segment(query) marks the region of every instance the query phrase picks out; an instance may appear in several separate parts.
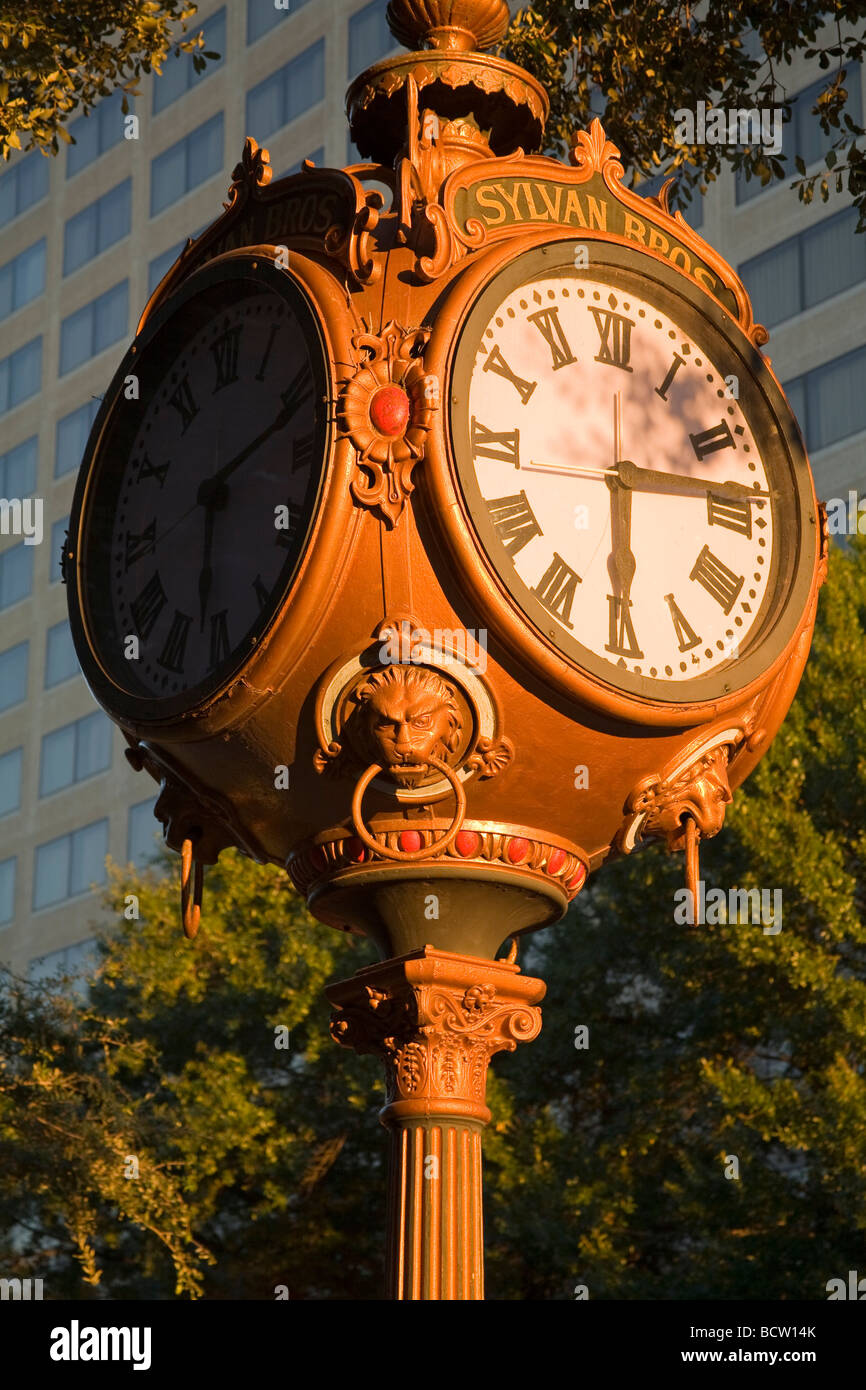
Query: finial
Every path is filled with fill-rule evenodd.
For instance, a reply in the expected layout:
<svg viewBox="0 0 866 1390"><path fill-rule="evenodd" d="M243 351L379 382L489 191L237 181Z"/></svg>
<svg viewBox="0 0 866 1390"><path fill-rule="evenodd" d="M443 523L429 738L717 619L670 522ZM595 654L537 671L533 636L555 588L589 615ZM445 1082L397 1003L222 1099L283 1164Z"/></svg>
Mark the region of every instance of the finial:
<svg viewBox="0 0 866 1390"><path fill-rule="evenodd" d="M394 37L407 48L414 50L430 49L461 52L486 50L501 42L510 24L510 11L506 0L390 0L387 13L388 24Z"/></svg>

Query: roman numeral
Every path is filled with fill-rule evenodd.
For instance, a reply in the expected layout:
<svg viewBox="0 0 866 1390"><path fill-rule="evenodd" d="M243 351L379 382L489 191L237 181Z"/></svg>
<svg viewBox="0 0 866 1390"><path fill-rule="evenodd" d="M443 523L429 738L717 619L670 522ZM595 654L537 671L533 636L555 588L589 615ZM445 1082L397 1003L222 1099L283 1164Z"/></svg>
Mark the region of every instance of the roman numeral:
<svg viewBox="0 0 866 1390"><path fill-rule="evenodd" d="M677 605L673 594L668 594L663 597L668 605L674 625L680 652L686 652L699 645L702 640L693 630Z"/></svg>
<svg viewBox="0 0 866 1390"><path fill-rule="evenodd" d="M519 445L519 431L496 433L480 422L473 416L471 420L471 445L473 454L512 464L518 469L519 465L518 449Z"/></svg>
<svg viewBox="0 0 866 1390"><path fill-rule="evenodd" d="M130 604L130 608L137 632L143 639L147 639L166 604L167 598L162 586L160 576L157 569L136 597Z"/></svg>
<svg viewBox="0 0 866 1390"><path fill-rule="evenodd" d="M209 660L210 668L214 669L229 656L230 648L227 621L227 609L210 615L210 656Z"/></svg>
<svg viewBox="0 0 866 1390"><path fill-rule="evenodd" d="M242 324L227 328L211 346L210 350L214 358L216 373L215 392L236 381L239 346Z"/></svg>
<svg viewBox="0 0 866 1390"><path fill-rule="evenodd" d="M297 472L300 468L309 469L312 463L313 457L314 435L312 431L294 439L292 443L292 473Z"/></svg>
<svg viewBox="0 0 866 1390"><path fill-rule="evenodd" d="M159 487L162 488L170 465L170 461L157 465L152 464L147 454L145 454L140 463L137 477L137 481L140 482L149 477L155 477L159 483Z"/></svg>
<svg viewBox="0 0 866 1390"><path fill-rule="evenodd" d="M270 333L260 365L255 377L256 381L264 381L264 376L275 339L279 330L280 325L275 324L271 326Z"/></svg>
<svg viewBox="0 0 866 1390"><path fill-rule="evenodd" d="M720 561L705 545L699 555L689 577L701 584L721 606L726 615L729 614L744 582L744 576L738 576Z"/></svg>
<svg viewBox="0 0 866 1390"><path fill-rule="evenodd" d="M618 596L608 595L609 609L609 642L604 649L620 657L643 658L643 653L639 647L630 614L631 602Z"/></svg>
<svg viewBox="0 0 866 1390"><path fill-rule="evenodd" d="M507 553L512 557L537 535L542 535L543 531L534 515L524 492L519 494L486 501L491 520Z"/></svg>
<svg viewBox="0 0 866 1390"><path fill-rule="evenodd" d="M594 360L601 363L612 365L629 372L633 370L629 364L631 331L634 325L633 321L622 315L593 306L589 306L593 315L600 338L599 351Z"/></svg>
<svg viewBox="0 0 866 1390"><path fill-rule="evenodd" d="M557 370L576 361L566 338L559 320L559 311L557 307L540 310L528 316L528 321L536 326L551 350L553 370Z"/></svg>
<svg viewBox="0 0 866 1390"><path fill-rule="evenodd" d="M700 433L689 435L696 457L700 460L708 454L724 448L733 447L735 443L726 420L722 419L718 425Z"/></svg>
<svg viewBox="0 0 866 1390"><path fill-rule="evenodd" d="M752 531L751 503L747 499L721 498L707 494L708 520L711 525L719 525L750 538Z"/></svg>
<svg viewBox="0 0 866 1390"><path fill-rule="evenodd" d="M503 358L499 346L494 345L487 357L483 368L483 372L492 371L502 377L513 385L520 396L522 404L526 404L537 386L537 382L528 382L515 374Z"/></svg>
<svg viewBox="0 0 866 1390"><path fill-rule="evenodd" d="M169 399L169 403L179 412L182 421L181 432L185 433L190 424L198 413L199 408L192 395L188 376L184 376Z"/></svg>
<svg viewBox="0 0 866 1390"><path fill-rule="evenodd" d="M305 361L281 396L287 414L290 420L307 398L311 395L313 388L312 368L309 361Z"/></svg>
<svg viewBox="0 0 866 1390"><path fill-rule="evenodd" d="M660 387L654 388L656 393L667 403L668 399L667 392L673 381L679 368L686 363L680 355L675 353L673 357L671 365Z"/></svg>
<svg viewBox="0 0 866 1390"><path fill-rule="evenodd" d="M285 548L290 548L296 536L301 516L301 509L299 505L290 502L286 504L288 511L288 526L276 528L276 537L277 543Z"/></svg>
<svg viewBox="0 0 866 1390"><path fill-rule="evenodd" d="M567 565L559 554L554 552L553 558L547 570L533 591L547 610L557 617L568 627L573 628L570 617L577 584L582 582L579 576Z"/></svg>
<svg viewBox="0 0 866 1390"><path fill-rule="evenodd" d="M157 659L159 664L165 669L178 673L182 673L183 669L185 650L188 634L192 621L191 617L176 610L161 653Z"/></svg>
<svg viewBox="0 0 866 1390"><path fill-rule="evenodd" d="M269 592L262 580L260 574L257 574L253 582L254 588L260 611L268 604L270 597Z"/></svg>
<svg viewBox="0 0 866 1390"><path fill-rule="evenodd" d="M152 520L139 534L128 530L125 540L125 567L127 571L131 564L146 555L154 552L156 536L156 521Z"/></svg>

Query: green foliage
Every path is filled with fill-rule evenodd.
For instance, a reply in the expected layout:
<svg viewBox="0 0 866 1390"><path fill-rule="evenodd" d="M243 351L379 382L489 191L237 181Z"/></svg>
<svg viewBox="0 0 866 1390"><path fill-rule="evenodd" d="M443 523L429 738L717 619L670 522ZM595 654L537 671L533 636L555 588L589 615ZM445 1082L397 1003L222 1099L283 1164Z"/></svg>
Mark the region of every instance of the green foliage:
<svg viewBox="0 0 866 1390"><path fill-rule="evenodd" d="M179 0L77 0L73 3L47 4L22 13L22 6L0 3L0 156L7 161L12 151L35 149L56 154L61 141L74 143L65 125L73 117L90 111L100 98L120 87L126 95L137 95L136 83L142 73L159 72L169 53L191 52L196 70L204 69L206 57L220 56L204 53L202 32L187 35L187 20L197 12L197 4Z"/></svg>
<svg viewBox="0 0 866 1390"><path fill-rule="evenodd" d="M725 110L788 107L795 92L785 71L797 54L816 60L827 83L814 108L828 142L824 169L807 177L805 167L797 166L801 178L792 184L802 201L811 202L816 182L824 189L830 169L837 192L846 188L860 212L859 230L866 228L866 151L857 147L856 138L865 132L844 109L848 81L859 80L857 65L866 53L865 0L789 0L784 6L753 0L695 6L676 0L634 0L613 4L591 3L580 9L570 0L537 0L516 14L507 38L504 55L524 66L542 82L552 101L547 144L562 154L573 143L574 133L600 114L607 133L622 151L627 170L646 178L665 170L678 175L674 202L689 203L696 185L703 193L726 163L766 182L793 177L790 157L766 158L759 147L747 149L681 144L676 136L676 110L695 110L699 100Z"/></svg>

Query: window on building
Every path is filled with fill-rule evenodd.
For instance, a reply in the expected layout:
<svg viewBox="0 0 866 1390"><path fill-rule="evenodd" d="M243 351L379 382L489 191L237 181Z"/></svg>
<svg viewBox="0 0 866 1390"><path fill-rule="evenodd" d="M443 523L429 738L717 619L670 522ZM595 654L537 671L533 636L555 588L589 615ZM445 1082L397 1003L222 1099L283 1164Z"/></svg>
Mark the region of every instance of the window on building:
<svg viewBox="0 0 866 1390"><path fill-rule="evenodd" d="M125 336L128 323L128 280L124 280L64 319L61 323L59 376L63 375L83 364Z"/></svg>
<svg viewBox="0 0 866 1390"><path fill-rule="evenodd" d="M67 129L76 142L68 147L66 177L70 178L119 143L124 137L123 91L118 88L110 95L102 99L88 115L84 115L71 122ZM129 112L134 111L134 101L132 97L127 97Z"/></svg>
<svg viewBox="0 0 866 1390"><path fill-rule="evenodd" d="M0 711L4 711L24 701L27 696L28 662L29 645L26 641L0 652Z"/></svg>
<svg viewBox="0 0 866 1390"><path fill-rule="evenodd" d="M319 147L305 157L312 161L318 167L323 167L325 160L325 147ZM296 174L301 171L303 160L299 160L277 177L281 178L288 177Z"/></svg>
<svg viewBox="0 0 866 1390"><path fill-rule="evenodd" d="M87 975L98 960L98 946L95 937L30 960L28 968L28 978L33 985L60 977L66 984L70 993L85 999L89 993L89 989L83 977Z"/></svg>
<svg viewBox="0 0 866 1390"><path fill-rule="evenodd" d="M108 849L109 818L104 818L36 847L34 864L33 909L38 910L90 891L91 885L105 883L105 860Z"/></svg>
<svg viewBox="0 0 866 1390"><path fill-rule="evenodd" d="M5 225L47 196L49 185L49 158L35 151L13 164L11 168L0 177L0 227Z"/></svg>
<svg viewBox="0 0 866 1390"><path fill-rule="evenodd" d="M297 57L273 73L246 94L246 128L260 140L268 137L324 99L324 64L325 42L322 38Z"/></svg>
<svg viewBox="0 0 866 1390"><path fill-rule="evenodd" d="M90 431L101 403L99 398L94 397L58 421L56 435L56 450L54 476L58 478L79 467L84 453Z"/></svg>
<svg viewBox="0 0 866 1390"><path fill-rule="evenodd" d="M802 158L807 167L819 160L837 135L826 135L821 131L820 118L813 111L817 96L826 88L829 79L825 76L796 95L791 102L791 120L783 124L782 147L786 169L790 169L793 177L795 156ZM747 180L743 171L737 170L735 183L737 204L746 203L766 190L784 186L784 182L774 178L764 186L758 177ZM848 97L845 109L854 121L860 125L862 118L861 80L859 64L850 64L846 81Z"/></svg>
<svg viewBox="0 0 866 1390"><path fill-rule="evenodd" d="M811 451L817 451L866 430L866 347L860 347L783 384L784 389Z"/></svg>
<svg viewBox="0 0 866 1390"><path fill-rule="evenodd" d="M352 15L349 21L349 42L348 75L350 79L386 55L397 46L387 24L387 0L374 0Z"/></svg>
<svg viewBox="0 0 866 1390"><path fill-rule="evenodd" d="M849 208L744 263L739 269L753 302L756 320L772 327L866 279L866 241L855 233L858 217L855 209Z"/></svg>
<svg viewBox="0 0 866 1390"><path fill-rule="evenodd" d="M111 762L112 724L100 710L42 736L42 743L39 792L41 798L107 770Z"/></svg>
<svg viewBox="0 0 866 1390"><path fill-rule="evenodd" d="M16 867L16 856L0 862L0 925L6 925L14 919Z"/></svg>
<svg viewBox="0 0 866 1390"><path fill-rule="evenodd" d="M161 836L159 825L154 816L154 808L156 801L155 796L130 807L128 821L127 860L138 867L145 867L156 855Z"/></svg>
<svg viewBox="0 0 866 1390"><path fill-rule="evenodd" d="M247 0L247 44L252 44L307 4L310 0L281 0L278 6L274 0Z"/></svg>
<svg viewBox="0 0 866 1390"><path fill-rule="evenodd" d="M20 747L0 755L0 818L20 810L21 771L23 751Z"/></svg>
<svg viewBox="0 0 866 1390"><path fill-rule="evenodd" d="M15 446L0 457L0 497L11 498L22 498L35 492L37 472L38 444L37 435L30 438Z"/></svg>
<svg viewBox="0 0 866 1390"><path fill-rule="evenodd" d="M53 584L62 580L61 557L65 537L69 524L69 515L66 516L52 523L50 544L49 567L49 583Z"/></svg>
<svg viewBox="0 0 866 1390"><path fill-rule="evenodd" d="M32 590L33 568L33 547L26 545L23 541L1 552L0 553L0 609L5 609L29 596Z"/></svg>
<svg viewBox="0 0 866 1390"><path fill-rule="evenodd" d="M66 222L64 233L64 252L63 275L68 275L129 234L131 222L131 179L127 179L90 204Z"/></svg>
<svg viewBox="0 0 866 1390"><path fill-rule="evenodd" d="M7 412L39 392L41 388L42 368L42 339L40 335L0 360L0 414Z"/></svg>
<svg viewBox="0 0 866 1390"><path fill-rule="evenodd" d="M202 28L204 39L203 48L196 51L217 53L220 58L207 60L206 65L200 72L196 71L192 53L172 54L165 59L162 75L154 74L152 114L158 114L223 65L226 51L226 11L224 7L200 25L196 17L196 28Z"/></svg>
<svg viewBox="0 0 866 1390"><path fill-rule="evenodd" d="M176 260L185 244L185 238L150 261L148 269L148 294L152 293Z"/></svg>
<svg viewBox="0 0 866 1390"><path fill-rule="evenodd" d="M80 668L73 643L70 626L67 620L63 620L47 630L46 637L46 654L44 684L46 688L50 688L80 674Z"/></svg>
<svg viewBox="0 0 866 1390"><path fill-rule="evenodd" d="M45 287L46 239L43 238L0 267L0 320L4 319L41 295Z"/></svg>
<svg viewBox="0 0 866 1390"><path fill-rule="evenodd" d="M154 217L196 187L219 172L223 164L223 113L220 112L153 160L151 164L151 192L150 215Z"/></svg>

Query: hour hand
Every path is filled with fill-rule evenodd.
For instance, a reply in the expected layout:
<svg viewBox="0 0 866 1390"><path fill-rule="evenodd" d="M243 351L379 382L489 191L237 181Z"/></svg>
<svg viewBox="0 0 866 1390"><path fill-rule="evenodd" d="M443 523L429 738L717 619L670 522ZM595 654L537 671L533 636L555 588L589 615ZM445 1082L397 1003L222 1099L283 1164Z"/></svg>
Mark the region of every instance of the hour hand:
<svg viewBox="0 0 866 1390"><path fill-rule="evenodd" d="M745 484L733 481L718 482L689 475L660 470L641 468L626 459L618 463L618 475L623 486L631 490L652 491L678 491L704 495L711 493L717 497L762 500L774 494L754 489Z"/></svg>
<svg viewBox="0 0 866 1390"><path fill-rule="evenodd" d="M211 557L214 523L214 507L207 504L205 515L205 531L202 566L199 576L198 585L200 616L200 631L204 632L205 620L213 576Z"/></svg>

